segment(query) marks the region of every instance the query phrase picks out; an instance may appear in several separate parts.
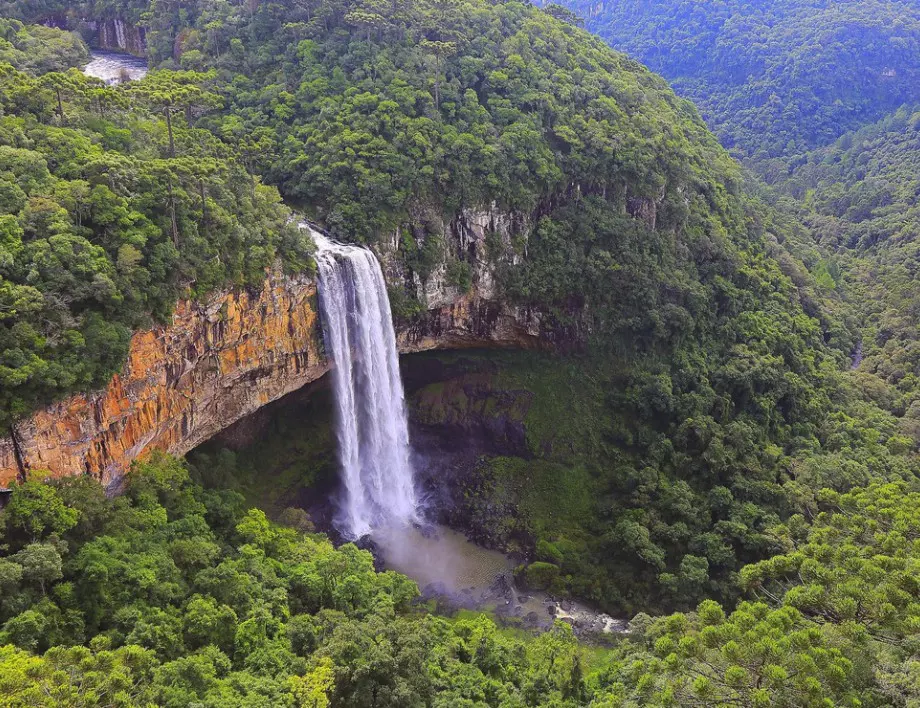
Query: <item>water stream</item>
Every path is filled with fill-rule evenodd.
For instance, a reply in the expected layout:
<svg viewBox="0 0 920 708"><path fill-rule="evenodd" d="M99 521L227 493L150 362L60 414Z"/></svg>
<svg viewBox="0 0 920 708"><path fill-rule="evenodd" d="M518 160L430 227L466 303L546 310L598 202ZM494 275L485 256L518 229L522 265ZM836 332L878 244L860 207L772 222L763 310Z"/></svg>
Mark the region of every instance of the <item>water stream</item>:
<svg viewBox="0 0 920 708"><path fill-rule="evenodd" d="M522 593L514 586L514 561L502 553L476 546L458 532L426 522L422 515L411 461L407 418L395 336L386 285L379 263L371 251L357 246L337 243L310 228L317 247L318 289L326 350L333 363L333 391L336 409L336 435L345 494L336 523L345 538L358 539L369 537L384 565L412 577L426 596L462 608L488 608L497 615L533 628L546 628L557 618L564 618L586 632L623 631L626 624L575 602L559 602L545 593Z"/></svg>
<svg viewBox="0 0 920 708"><path fill-rule="evenodd" d="M317 248L318 285L325 345L333 364L333 385L336 408L336 431L345 492L338 525L344 536L354 539L389 529L401 529L418 521L418 502L410 456L408 426L395 337L386 285L379 263L369 249L337 243L312 229Z"/></svg>
<svg viewBox="0 0 920 708"><path fill-rule="evenodd" d="M83 74L98 78L111 85L141 79L148 73L148 65L146 59L141 58L128 54L99 50L92 50L91 55L91 60L83 69Z"/></svg>

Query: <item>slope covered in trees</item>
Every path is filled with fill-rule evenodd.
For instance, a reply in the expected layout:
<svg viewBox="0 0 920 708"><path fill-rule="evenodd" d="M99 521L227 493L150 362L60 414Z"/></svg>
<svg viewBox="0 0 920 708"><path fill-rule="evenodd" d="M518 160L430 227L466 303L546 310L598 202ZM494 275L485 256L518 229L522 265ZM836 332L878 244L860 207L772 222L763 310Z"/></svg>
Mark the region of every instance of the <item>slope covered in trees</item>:
<svg viewBox="0 0 920 708"><path fill-rule="evenodd" d="M645 61L675 82L678 90L698 103L725 143L749 159L756 172L770 187L770 198L805 224L823 256L811 264L825 286L843 293L861 329L860 383L884 406L902 418L901 427L916 442L916 338L918 299L912 283L915 274L917 141L916 86L920 57L917 53L920 7L914 2L782 2L675 3L613 3L590 6L576 2L567 5L587 15L587 24L616 46Z"/></svg>
<svg viewBox="0 0 920 708"><path fill-rule="evenodd" d="M586 20L586 26L619 49L635 57L673 82L677 91L695 101L725 145L754 160L794 156L830 142L846 132L879 119L915 97L920 81L920 9L913 0L734 0L711 2L656 0L594 3L580 0L562 2Z"/></svg>
<svg viewBox="0 0 920 708"><path fill-rule="evenodd" d="M0 45L0 326L0 423L5 427L34 408L70 392L102 386L124 361L131 329L167 318L178 296L199 295L226 284L242 285L262 281L265 269L282 255L293 268L305 267L311 247L288 222L290 212L280 204L277 190L256 183L234 159L233 151L209 133L188 125L187 119L210 95L199 87L206 77L186 72L130 89L108 87L62 64L87 58L85 47L70 33L1 21L12 41L7 51ZM24 72L4 62L15 60Z"/></svg>
<svg viewBox="0 0 920 708"><path fill-rule="evenodd" d="M441 618L412 603L419 591L413 582L393 572L375 573L371 554L348 544L336 549L322 536L302 533L303 515L289 509L286 528L271 522L232 491L207 491L190 482L182 462L162 457L134 468L120 497L108 500L97 483L87 478L19 485L0 517L0 643L0 700L5 706L200 706L402 708L409 706L628 706L649 705L880 706L918 698L915 661L909 647L916 633L917 495L893 484L826 498L812 526L797 516L775 532L785 554L742 570L744 583L778 606L747 601L728 614L713 601L702 602L695 612L656 619L639 615L616 647L587 652L564 623L537 637L504 632L486 617Z"/></svg>
<svg viewBox="0 0 920 708"><path fill-rule="evenodd" d="M913 624L892 621L889 605L911 617L916 460L885 400L863 400L846 369L854 338L786 244L796 238L781 217L744 192L740 170L707 130L691 104L675 96L662 80L569 23L517 1L403 2L390 6L329 0L291 3L120 3L75 8L56 3L5 2L4 11L32 21L49 12L116 13L145 23L156 72L130 88L108 89L70 72L35 75L12 68L1 69L7 208L3 288L18 300L0 312L15 318L3 331L11 416L64 391L96 384L112 372L130 327L165 313L178 295L251 280L278 254L292 267L306 267L307 249L288 228L276 192L252 181L255 171L341 237L377 245L400 228L400 255L410 274L424 281L445 257L458 284L469 287L470 255L438 230L464 209L491 209L522 225L510 242L489 238L489 255L504 299L542 311L549 328L585 356L508 368L503 384L535 393L526 455L488 460L481 507L508 489L504 503L527 502L511 521L540 565L524 573L618 610L698 609L659 620L638 617L635 634L590 668L566 629L523 641L503 636L489 621L456 622L414 613L412 584L395 574L374 574L368 554L273 526L258 512L243 513L235 496L196 488L176 461L158 460L127 483L124 497L106 501L90 481L20 485L3 513L3 641L0 689L20 704L75 704L82 690L130 705L557 705L880 705L911 697ZM855 527L836 556L819 547L826 527L858 516L864 526L889 525L893 515L903 529L879 549ZM906 500L881 516L873 497L893 489ZM561 480L581 486L581 498L551 497ZM861 597L880 567L892 571L889 583ZM108 345L91 345L97 321Z"/></svg>
<svg viewBox="0 0 920 708"><path fill-rule="evenodd" d="M901 425L908 437L918 441L920 408L917 378L920 372L917 350L918 315L918 294L915 286L920 232L917 197L920 190L918 179L920 147L920 113L905 107L886 118L847 135L832 145L811 152L791 173L781 189L789 196L785 203L797 211L821 247L833 255L827 259L837 287L848 294L863 323L860 371L879 376L890 388L864 380L883 404L902 418Z"/></svg>
<svg viewBox="0 0 920 708"><path fill-rule="evenodd" d="M0 519L0 586L0 642L0 699L8 706L142 705L263 706L614 706L661 705L867 706L904 705L920 698L916 682L916 572L919 499L903 485L876 485L850 494L826 494L812 523L797 515L772 532L783 553L742 570L741 580L756 598L727 613L713 601L702 602L694 612L655 619L639 614L631 623L632 632L611 648L586 652L563 623L537 638L505 632L485 617L439 618L412 603L418 592L413 582L392 572L374 573L371 555L349 544L335 550L323 536L302 533L304 515L288 510L286 528L268 521L260 510L246 510L238 493L206 490L191 483L181 462L159 457L133 470L120 497L108 500L99 485L90 479L27 483L16 488Z"/></svg>

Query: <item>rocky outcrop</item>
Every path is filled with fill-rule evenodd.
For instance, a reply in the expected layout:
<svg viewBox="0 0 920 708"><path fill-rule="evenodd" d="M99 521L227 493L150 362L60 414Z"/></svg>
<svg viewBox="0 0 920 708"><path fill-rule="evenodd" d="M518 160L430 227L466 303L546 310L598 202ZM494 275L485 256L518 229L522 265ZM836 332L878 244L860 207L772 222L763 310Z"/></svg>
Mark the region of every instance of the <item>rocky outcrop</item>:
<svg viewBox="0 0 920 708"><path fill-rule="evenodd" d="M146 56L147 52L145 29L128 23L120 19L110 19L108 20L89 21L85 23L90 31L94 33L95 41L91 43L101 49L126 53L141 57Z"/></svg>
<svg viewBox="0 0 920 708"><path fill-rule="evenodd" d="M82 18L73 13L54 13L43 19L43 24L61 29L77 31L91 47L114 52L120 52L142 57L147 57L146 32L144 28L118 18Z"/></svg>
<svg viewBox="0 0 920 708"><path fill-rule="evenodd" d="M137 332L132 339L127 363L104 390L71 398L45 408L17 426L14 437L0 438L0 488L39 469L55 476L90 474L113 486L134 460L158 449L181 455L268 403L321 377L330 368L323 353L314 280L306 276L288 277L274 271L259 290L222 291L203 303L180 301L171 324ZM507 307L485 298L475 290L441 302L398 330L398 345L404 353L440 348L495 346L538 346L541 320L534 313Z"/></svg>
<svg viewBox="0 0 920 708"><path fill-rule="evenodd" d="M273 272L259 291L221 292L204 303L179 301L171 324L134 333L127 363L104 390L71 398L45 408L17 426L16 439L25 470L46 470L55 476L92 474L108 484L117 479L135 458L157 448L181 455L244 415L322 375L327 369L318 332L315 283L309 278L289 278ZM17 463L13 439L0 440L0 487L23 474Z"/></svg>

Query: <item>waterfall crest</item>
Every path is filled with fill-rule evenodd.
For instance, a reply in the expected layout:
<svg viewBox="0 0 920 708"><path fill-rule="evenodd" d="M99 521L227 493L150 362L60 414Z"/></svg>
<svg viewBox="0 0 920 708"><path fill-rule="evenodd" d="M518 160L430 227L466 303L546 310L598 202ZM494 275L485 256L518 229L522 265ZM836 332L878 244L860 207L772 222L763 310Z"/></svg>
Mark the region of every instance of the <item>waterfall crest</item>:
<svg viewBox="0 0 920 708"><path fill-rule="evenodd" d="M339 522L342 533L354 540L375 531L409 524L417 519L418 502L411 463L404 394L400 376L395 336L385 281L378 261L368 249L337 243L311 229L317 248L318 286L325 345L333 364L333 383L337 414L337 437L345 491Z"/></svg>

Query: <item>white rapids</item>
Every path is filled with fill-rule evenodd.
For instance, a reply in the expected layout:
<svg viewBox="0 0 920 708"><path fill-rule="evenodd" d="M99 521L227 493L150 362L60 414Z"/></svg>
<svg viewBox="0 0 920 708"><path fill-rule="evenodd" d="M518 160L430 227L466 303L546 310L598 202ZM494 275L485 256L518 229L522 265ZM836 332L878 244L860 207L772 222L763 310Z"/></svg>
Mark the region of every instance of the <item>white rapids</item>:
<svg viewBox="0 0 920 708"><path fill-rule="evenodd" d="M394 330L385 281L378 261L368 249L338 243L311 229L317 248L318 285L325 346L333 365L333 385L337 416L338 451L344 480L345 496L341 505L338 527L345 536L354 539L379 531L407 526L417 521L419 504L410 457L408 426Z"/></svg>
<svg viewBox="0 0 920 708"><path fill-rule="evenodd" d="M82 69L85 75L98 78L111 85L144 78L148 71L147 60L127 54L98 50L94 50L91 54L91 61Z"/></svg>

